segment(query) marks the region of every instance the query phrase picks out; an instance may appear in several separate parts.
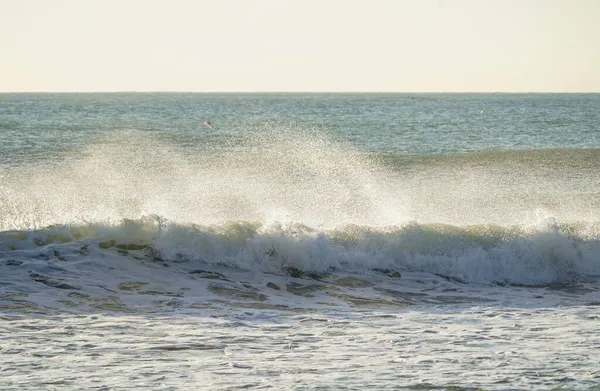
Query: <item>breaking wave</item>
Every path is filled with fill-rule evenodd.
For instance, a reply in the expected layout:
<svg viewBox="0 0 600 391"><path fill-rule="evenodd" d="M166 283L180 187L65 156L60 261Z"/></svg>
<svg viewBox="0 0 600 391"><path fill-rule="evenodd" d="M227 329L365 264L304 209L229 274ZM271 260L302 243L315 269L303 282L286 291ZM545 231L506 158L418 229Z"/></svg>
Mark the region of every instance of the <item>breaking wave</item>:
<svg viewBox="0 0 600 391"><path fill-rule="evenodd" d="M233 267L250 271L276 273L325 273L348 272L362 274L380 270L423 272L465 283L530 285L567 284L589 281L600 275L600 224L574 223L561 225L552 220L536 227L485 225L459 226L440 224L420 224L413 222L398 226L378 227L351 225L325 230L301 224L264 223L241 221L202 226L191 224L170 223L155 215L136 220L125 220L118 224L99 224L56 226L30 231L7 231L0 233L0 253L17 253L76 246L87 251L102 251L127 253L139 251L152 258L166 262L196 262Z"/></svg>
<svg viewBox="0 0 600 391"><path fill-rule="evenodd" d="M600 221L596 182L600 183L593 161L596 150L496 153L396 159L392 162L365 154L346 144L303 129L280 129L216 148L188 150L168 140L134 131L98 139L55 164L29 164L0 171L0 259L36 257L62 247L79 249L83 257L90 251L115 253L135 252L165 262L199 262L267 273L369 273L380 270L430 273L462 283L530 285L568 284L589 281L600 275ZM550 163L560 158L562 171Z"/></svg>

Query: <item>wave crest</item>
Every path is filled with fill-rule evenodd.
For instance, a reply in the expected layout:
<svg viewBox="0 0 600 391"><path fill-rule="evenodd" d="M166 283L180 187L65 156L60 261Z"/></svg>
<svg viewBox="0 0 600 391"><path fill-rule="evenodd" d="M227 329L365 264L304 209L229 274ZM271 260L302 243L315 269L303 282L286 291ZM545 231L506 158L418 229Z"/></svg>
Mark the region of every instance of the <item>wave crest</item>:
<svg viewBox="0 0 600 391"><path fill-rule="evenodd" d="M297 223L276 223L267 224L249 221L234 221L210 225L181 224L169 222L157 216L149 216L138 220L124 220L117 224L94 224L53 226L38 230L22 231L6 231L0 233L0 252L29 252L42 247L78 246L95 251L144 251L148 255L166 262L201 262L228 266L253 271L281 273L287 270L322 273L340 271L358 273L367 273L383 269L429 273L466 283L535 285L566 284L591 280L600 275L600 223L577 222L559 225L552 219L540 225L527 227L522 226L421 224L414 222L396 226L382 227L348 225L326 230Z"/></svg>

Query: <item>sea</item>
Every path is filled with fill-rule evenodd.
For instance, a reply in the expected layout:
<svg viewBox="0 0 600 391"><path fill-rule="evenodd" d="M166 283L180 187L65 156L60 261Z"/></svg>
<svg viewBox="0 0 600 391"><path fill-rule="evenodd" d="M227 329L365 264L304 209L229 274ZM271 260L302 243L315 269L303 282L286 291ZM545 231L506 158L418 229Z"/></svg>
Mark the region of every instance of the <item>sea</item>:
<svg viewBox="0 0 600 391"><path fill-rule="evenodd" d="M4 93L0 95L0 390L11 390L600 390L600 94L546 94L210 93Z"/></svg>

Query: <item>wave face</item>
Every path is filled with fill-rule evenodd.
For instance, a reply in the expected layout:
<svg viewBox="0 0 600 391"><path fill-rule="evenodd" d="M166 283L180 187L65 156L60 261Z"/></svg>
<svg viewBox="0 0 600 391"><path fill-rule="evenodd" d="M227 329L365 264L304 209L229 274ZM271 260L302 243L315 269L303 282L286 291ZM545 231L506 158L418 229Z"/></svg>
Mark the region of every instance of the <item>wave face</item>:
<svg viewBox="0 0 600 391"><path fill-rule="evenodd" d="M419 157L390 158L361 153L345 143L311 132L283 131L261 133L230 149L191 156L167 140L131 131L120 137L97 139L75 158L46 166L29 165L3 171L0 204L0 251L8 252L62 244L108 248L133 246L167 262L196 261L254 271L282 273L292 269L311 273L347 272L360 273L384 269L429 273L462 282L485 284L545 285L585 282L600 275L599 225L597 187L596 150L569 151L559 150Z"/></svg>
<svg viewBox="0 0 600 391"><path fill-rule="evenodd" d="M105 105L98 96L89 96L91 111L85 108L86 101L67 97L62 105L49 96L47 112L29 119L12 114L4 123L0 178L0 262L6 271L18 264L35 274L15 274L13 278L47 282L50 263L76 279L85 263L88 281L103 280L112 268L96 269L110 258L114 269L128 265L130 274L142 273L144 262L157 262L178 271L181 264L202 264L216 274L222 267L246 273L237 282L256 276L335 278L350 275L378 284L378 275L402 275L402 284L411 278L416 288L422 279L456 284L550 286L593 283L600 274L600 151L593 141L567 143L568 148L557 148L568 135L589 135L589 107L567 122L543 111L528 119L538 128L511 138L502 133L502 120L512 107L497 96L486 103L504 102L500 112L485 115L475 97L445 99L440 119L419 114L401 127L393 127L392 108L399 107L394 97L323 97L327 110L305 97L294 98L299 110L281 97L206 98L223 117L214 121L215 129L193 127L185 118L196 110L179 95L163 98L161 107L152 96L116 96L126 107ZM406 100L402 109L407 117L416 106L427 111L440 103L435 97ZM537 148L530 146L541 142L537 130L551 125L552 141ZM345 113L338 123L328 124L333 108ZM272 109L267 117L252 117L255 110ZM388 105L391 110L369 112L381 104ZM561 108L559 97L552 98L554 108ZM382 116L391 122L380 130ZM32 110L41 103L30 97ZM472 151L467 148L471 138L476 145ZM157 117L144 123L145 115ZM507 144L512 150L496 150ZM111 119L120 112L121 121ZM255 105L262 98L266 106ZM483 132L479 126L493 126Z"/></svg>
<svg viewBox="0 0 600 391"><path fill-rule="evenodd" d="M0 331L0 356L4 358L0 383L18 388L140 388L207 389L282 388L413 389L543 389L598 387L598 312L600 297L600 95L453 95L267 94L0 94ZM213 129L202 125L208 118Z"/></svg>
<svg viewBox="0 0 600 391"><path fill-rule="evenodd" d="M504 227L492 225L468 226L461 227L448 225L409 223L405 225L379 228L351 225L328 230L297 224L234 222L208 226L186 225L165 222L156 216L138 220L127 220L115 225L92 224L77 226L56 226L34 231L7 231L0 234L0 252L37 255L48 247L60 252L62 247L109 252L135 250L155 260L173 263L189 262L232 267L245 270L278 274L299 273L309 274L350 273L367 275L382 270L428 273L463 283L535 285L568 284L590 281L600 276L600 225L567 224L559 227L555 220L537 228Z"/></svg>

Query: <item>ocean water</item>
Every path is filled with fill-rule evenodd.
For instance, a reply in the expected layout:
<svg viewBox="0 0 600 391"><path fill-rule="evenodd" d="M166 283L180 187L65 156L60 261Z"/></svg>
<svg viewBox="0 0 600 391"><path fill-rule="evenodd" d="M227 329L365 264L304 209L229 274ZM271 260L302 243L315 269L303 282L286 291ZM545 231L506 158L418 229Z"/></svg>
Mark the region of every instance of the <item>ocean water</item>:
<svg viewBox="0 0 600 391"><path fill-rule="evenodd" d="M430 389L434 390L600 389L600 94L249 94L109 93L105 94L0 94L0 389L191 389Z"/></svg>

